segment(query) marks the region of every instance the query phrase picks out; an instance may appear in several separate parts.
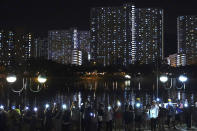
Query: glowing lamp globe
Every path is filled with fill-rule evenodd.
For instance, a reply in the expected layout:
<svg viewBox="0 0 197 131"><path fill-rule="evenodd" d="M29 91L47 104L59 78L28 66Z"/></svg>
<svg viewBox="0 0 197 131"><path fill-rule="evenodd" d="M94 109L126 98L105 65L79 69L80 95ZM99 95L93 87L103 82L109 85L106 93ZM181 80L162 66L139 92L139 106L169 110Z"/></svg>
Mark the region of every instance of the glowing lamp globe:
<svg viewBox="0 0 197 131"><path fill-rule="evenodd" d="M38 78L38 82L42 84L46 82L47 80L46 76L42 75L39 75Z"/></svg>
<svg viewBox="0 0 197 131"><path fill-rule="evenodd" d="M16 75L12 74L9 74L6 78L6 79L8 83L12 83L16 82L17 78Z"/></svg>
<svg viewBox="0 0 197 131"><path fill-rule="evenodd" d="M184 75L180 75L179 77L179 81L183 82L183 83L187 81L189 79Z"/></svg>
<svg viewBox="0 0 197 131"><path fill-rule="evenodd" d="M164 75L160 77L160 80L162 83L166 83L168 81L168 77Z"/></svg>

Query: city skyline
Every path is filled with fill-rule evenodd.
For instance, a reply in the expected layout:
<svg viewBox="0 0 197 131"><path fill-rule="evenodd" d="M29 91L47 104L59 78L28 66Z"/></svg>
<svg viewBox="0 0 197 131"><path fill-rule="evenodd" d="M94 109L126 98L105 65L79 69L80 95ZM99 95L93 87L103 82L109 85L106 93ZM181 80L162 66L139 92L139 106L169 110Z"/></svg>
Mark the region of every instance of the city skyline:
<svg viewBox="0 0 197 131"><path fill-rule="evenodd" d="M33 32L37 32L41 34L46 34L47 36L47 31L53 29L68 29L71 27L76 27L82 30L88 30L90 25L89 18L90 20L90 9L94 7L111 6L119 6L127 2L131 2L131 0L121 0L111 1L113 0L103 1L98 0L92 1L88 0L82 1L75 1L71 2L61 1L56 2L48 1L35 1L31 2L19 1L13 1L9 0L1 2L0 7L0 12L7 12L2 14L0 23L1 27L14 27L19 28L23 27ZM139 0L135 2L136 7L156 7L164 9L164 21L165 25L164 26L165 32L164 37L165 41L165 56L168 56L169 54L176 53L177 49L176 20L178 16L185 15L197 14L197 10L195 7L195 0L190 0L186 2L182 1L173 1L165 0L167 1L159 0L161 1L155 0L149 0L147 3L147 0Z"/></svg>

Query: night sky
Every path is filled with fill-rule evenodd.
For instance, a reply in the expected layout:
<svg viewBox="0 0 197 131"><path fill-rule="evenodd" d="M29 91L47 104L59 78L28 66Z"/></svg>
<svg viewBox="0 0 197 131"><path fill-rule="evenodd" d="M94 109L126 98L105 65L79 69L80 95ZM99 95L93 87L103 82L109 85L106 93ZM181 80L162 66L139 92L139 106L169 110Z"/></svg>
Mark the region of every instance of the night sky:
<svg viewBox="0 0 197 131"><path fill-rule="evenodd" d="M41 35L46 34L47 30L54 29L68 29L71 27L77 27L78 29L89 30L89 23L90 9L91 7L110 6L119 6L126 2L129 2L129 0L61 0L55 0L51 1L47 0L31 0L33 1L27 0L0 0L0 28L23 28L29 31L35 32ZM177 47L176 32L176 19L178 15L197 15L197 0L187 0L183 1L177 0L135 0L136 7L159 7L164 9L165 17L165 55L171 54L176 52Z"/></svg>

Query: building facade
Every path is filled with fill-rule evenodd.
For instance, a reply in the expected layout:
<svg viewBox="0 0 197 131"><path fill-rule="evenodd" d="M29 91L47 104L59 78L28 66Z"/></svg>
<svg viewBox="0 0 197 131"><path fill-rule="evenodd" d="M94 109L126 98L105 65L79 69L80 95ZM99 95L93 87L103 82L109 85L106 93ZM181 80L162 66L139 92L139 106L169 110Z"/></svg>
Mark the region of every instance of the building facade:
<svg viewBox="0 0 197 131"><path fill-rule="evenodd" d="M91 11L91 24L90 28L91 28L90 32L91 36L91 49L92 57L97 63L102 64L105 66L108 65L119 64L124 65L131 64L132 62L132 56L134 58L136 57L131 55L133 50L133 54L135 50L135 47L132 49L132 38L134 38L132 34L134 30L133 29L135 23L132 22L134 16L133 12L135 8L131 5L125 5L121 7L110 7L92 8Z"/></svg>
<svg viewBox="0 0 197 131"><path fill-rule="evenodd" d="M197 31L197 16L179 16L177 19L177 29L178 47L178 53L180 56L180 61L183 56L186 60L186 64L185 65L197 64Z"/></svg>
<svg viewBox="0 0 197 131"><path fill-rule="evenodd" d="M167 58L168 65L172 66L173 67L177 67L178 58L177 60L178 56L177 54L171 54L173 55L169 55Z"/></svg>
<svg viewBox="0 0 197 131"><path fill-rule="evenodd" d="M36 38L34 41L35 45L34 48L34 55L37 59L38 58L48 59L48 50L49 52L48 45L48 38Z"/></svg>
<svg viewBox="0 0 197 131"><path fill-rule="evenodd" d="M137 8L132 4L126 4L119 7L109 7L91 8L90 28L91 48L92 57L94 61L105 66L108 65L121 65L125 66L127 65L136 63L138 60L141 64L145 64L154 63L158 59L163 59L163 9L144 8L144 9Z"/></svg>
<svg viewBox="0 0 197 131"><path fill-rule="evenodd" d="M81 52L82 56L82 63L84 64L89 63L91 58L90 49L90 32L88 31L80 31L82 30L78 31L79 48Z"/></svg>
<svg viewBox="0 0 197 131"><path fill-rule="evenodd" d="M73 64L78 63L75 65L80 65L82 64L83 54L87 53L88 54L90 48L89 45L89 32L87 31L79 31L75 28L71 28L70 30L59 30L49 31L48 34L48 49L49 47L48 57L53 61L63 64ZM76 56L75 53L77 53L77 58ZM78 62L75 61L78 60ZM72 61L74 60L75 62ZM84 59L86 59L85 57Z"/></svg>
<svg viewBox="0 0 197 131"><path fill-rule="evenodd" d="M16 47L14 43L14 32L12 31L7 31L1 30L0 33L0 56L1 64L4 65L12 65L10 64L15 63L15 60L17 56L16 51Z"/></svg>
<svg viewBox="0 0 197 131"><path fill-rule="evenodd" d="M72 36L70 32L71 31L59 30L55 30L53 31L49 31L48 33L48 37L49 53L49 59L56 62L64 64L70 64L71 62L71 55L73 46L72 45Z"/></svg>
<svg viewBox="0 0 197 131"><path fill-rule="evenodd" d="M73 49L72 52L72 64L75 65L82 65L82 51L77 50Z"/></svg>
<svg viewBox="0 0 197 131"><path fill-rule="evenodd" d="M186 54L177 54L177 67L184 66L188 65L187 64Z"/></svg>
<svg viewBox="0 0 197 131"><path fill-rule="evenodd" d="M135 17L136 16L135 20L136 24L136 41L137 51L136 58L139 63L144 64L154 63L158 60L162 60L163 58L163 11L162 9L148 8L137 8Z"/></svg>
<svg viewBox="0 0 197 131"><path fill-rule="evenodd" d="M34 56L33 47L33 37L32 33L17 32L4 30L1 30L0 33L0 61L1 61L0 63L4 65L9 65L7 66L17 63L19 63L26 60L31 58Z"/></svg>

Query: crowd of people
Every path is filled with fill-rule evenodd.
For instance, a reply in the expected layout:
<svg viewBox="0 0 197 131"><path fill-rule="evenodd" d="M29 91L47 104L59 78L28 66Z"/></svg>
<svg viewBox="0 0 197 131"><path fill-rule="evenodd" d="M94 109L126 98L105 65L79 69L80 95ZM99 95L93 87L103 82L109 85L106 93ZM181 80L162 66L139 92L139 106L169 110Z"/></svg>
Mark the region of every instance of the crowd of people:
<svg viewBox="0 0 197 131"><path fill-rule="evenodd" d="M117 131L124 129L127 131L140 130L149 129L153 131L160 130L164 130L167 128L176 128L180 126L186 125L187 128L191 128L192 122L195 127L197 123L197 118L191 116L197 116L197 103L193 105L193 106L189 104L185 105L180 102L178 102L175 104L170 101L166 104L157 102L153 100L152 103L144 106L138 97L133 107L131 104L123 104L119 101L114 105L105 104L101 103L95 105L89 102L82 103L80 104L76 101L73 102L69 108L65 105L56 104L46 105L42 108L36 108L30 109L29 107L25 107L21 110L16 108L12 108L6 111L1 105L0 110L0 131L94 131L111 131L114 129Z"/></svg>

